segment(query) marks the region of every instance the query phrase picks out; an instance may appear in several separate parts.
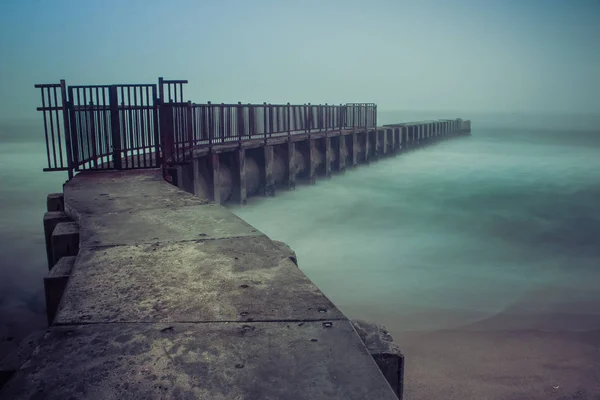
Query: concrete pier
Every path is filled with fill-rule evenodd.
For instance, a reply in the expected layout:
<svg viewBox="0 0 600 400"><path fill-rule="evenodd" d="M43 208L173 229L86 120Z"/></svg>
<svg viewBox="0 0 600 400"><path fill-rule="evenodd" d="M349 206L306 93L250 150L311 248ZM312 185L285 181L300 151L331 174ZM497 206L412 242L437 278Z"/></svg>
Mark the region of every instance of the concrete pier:
<svg viewBox="0 0 600 400"><path fill-rule="evenodd" d="M281 106L274 114L270 105L248 107L248 114L238 113L238 139L229 141L221 122L221 137L215 144L213 136L196 145L162 143L162 158L156 151L148 156L113 154L113 160L99 165L106 171L85 171L73 176L73 159L67 167L71 176L61 192L48 195L44 225L49 270L44 282L49 328L45 334L8 363L0 365L0 399L169 398L234 399L402 399L404 359L383 328L349 320L301 271L295 253L285 245L274 241L221 206L227 202L246 203L252 196L273 196L281 189L294 189L298 183L314 183L316 179L444 139L470 134L470 122L457 119L376 126L376 106L370 103L341 106ZM165 142L174 135L175 120L167 111L183 105L156 103L153 111L164 105L160 127ZM257 110L264 112L260 135L255 134ZM65 112L83 111L66 102ZM212 113L216 108L209 104L197 110ZM153 168L136 169L147 162L154 158ZM118 104L112 104L112 115L118 121ZM224 118L224 105L214 116ZM65 89L64 83L44 87ZM242 104L226 106L241 111ZM195 134L188 125L191 143ZM48 170L66 170L59 165ZM191 102L185 109L192 115ZM287 133L280 126L286 120ZM279 114L287 112L287 120Z"/></svg>
<svg viewBox="0 0 600 400"><path fill-rule="evenodd" d="M394 155L401 151L412 150L424 145L458 136L470 134L470 121L458 119L454 120L424 121L394 124L370 129L355 129L333 130L327 132L270 139L266 141L258 140L244 142L241 149L239 143L222 144L214 152L200 151L194 153L194 159L171 169L171 179L180 188L190 193L199 193L197 187L211 187L214 189L204 192L209 199L221 204L229 202L245 203L250 196L261 195L273 196L279 189L294 189L297 182L313 183L320 177L328 177L334 172L343 172L347 166L356 167L386 156Z"/></svg>
<svg viewBox="0 0 600 400"><path fill-rule="evenodd" d="M18 369L0 392L0 399L54 398L58 399L119 398L138 399L171 398L229 399L397 399L397 387L393 390L351 323L300 270L286 249L214 202L189 194L164 181L160 169L79 173L64 186L64 212L78 228L78 254L71 268L72 258L61 258L47 278L49 305L61 300L57 310L49 310L49 319L53 322L27 362ZM227 158L221 154L211 160Z"/></svg>

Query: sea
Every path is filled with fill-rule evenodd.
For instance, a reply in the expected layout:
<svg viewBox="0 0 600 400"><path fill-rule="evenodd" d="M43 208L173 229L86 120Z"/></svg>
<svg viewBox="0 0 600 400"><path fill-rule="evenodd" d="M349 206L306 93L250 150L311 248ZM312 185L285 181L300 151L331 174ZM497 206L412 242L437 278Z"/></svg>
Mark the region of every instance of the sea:
<svg viewBox="0 0 600 400"><path fill-rule="evenodd" d="M586 331L600 328L600 115L589 115L451 112L379 112L378 124L457 117L472 120L472 136L461 137L375 161L291 191L279 190L274 198L252 198L247 205L229 207L232 211L273 239L284 241L297 253L300 269L349 317L384 324L391 333L453 329L523 329ZM0 122L0 356L31 330L45 326L43 277L47 270L42 223L47 193L60 192L67 175L61 172L42 172L46 162L42 120Z"/></svg>

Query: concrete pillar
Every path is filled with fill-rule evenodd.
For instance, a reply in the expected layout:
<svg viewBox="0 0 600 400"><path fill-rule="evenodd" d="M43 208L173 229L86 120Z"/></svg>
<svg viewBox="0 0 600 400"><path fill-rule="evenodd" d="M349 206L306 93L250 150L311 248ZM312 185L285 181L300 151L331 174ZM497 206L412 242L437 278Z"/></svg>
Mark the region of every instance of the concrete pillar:
<svg viewBox="0 0 600 400"><path fill-rule="evenodd" d="M358 135L355 131L352 134L352 167L356 167L358 164Z"/></svg>
<svg viewBox="0 0 600 400"><path fill-rule="evenodd" d="M210 159L212 175L212 200L218 204L221 204L220 175L220 159L218 153L210 153Z"/></svg>
<svg viewBox="0 0 600 400"><path fill-rule="evenodd" d="M47 195L47 211L51 212L52 211L64 211L64 194L62 193L52 193Z"/></svg>
<svg viewBox="0 0 600 400"><path fill-rule="evenodd" d="M384 326L378 325L364 321L358 320L350 320L356 332L393 390L399 400L403 400L404 378L404 356L400 349Z"/></svg>
<svg viewBox="0 0 600 400"><path fill-rule="evenodd" d="M241 148L231 153L234 162L233 163L235 171L233 171L233 200L242 204L246 204L247 198L246 166L246 153L245 149Z"/></svg>
<svg viewBox="0 0 600 400"><path fill-rule="evenodd" d="M396 142L396 147L395 151L400 150L404 147L405 143L403 137L403 128L401 127L399 128L395 128L394 130L394 134Z"/></svg>
<svg viewBox="0 0 600 400"><path fill-rule="evenodd" d="M341 172L345 171L346 165L346 157L348 153L346 143L346 136L340 134L338 137L338 153L337 157L338 165L338 171Z"/></svg>
<svg viewBox="0 0 600 400"><path fill-rule="evenodd" d="M364 133L365 140L364 149L364 160L365 162L369 162L370 156L370 132L367 128Z"/></svg>
<svg viewBox="0 0 600 400"><path fill-rule="evenodd" d="M183 167L182 165L178 165L174 167L174 168L176 172L176 186L181 189L185 191L185 188L183 174Z"/></svg>
<svg viewBox="0 0 600 400"><path fill-rule="evenodd" d="M308 167L308 181L310 184L314 184L316 180L317 156L316 139L309 139L309 149L308 156L309 154Z"/></svg>
<svg viewBox="0 0 600 400"><path fill-rule="evenodd" d="M44 284L47 319L48 325L51 325L58 310L59 305L74 264L76 257L74 256L70 256L68 257L62 257L56 264L53 269L48 272L44 278Z"/></svg>
<svg viewBox="0 0 600 400"><path fill-rule="evenodd" d="M53 262L53 266L63 257L76 256L79 250L79 229L77 223L73 222L59 222L56 226L52 234L51 239Z"/></svg>
<svg viewBox="0 0 600 400"><path fill-rule="evenodd" d="M374 157L378 157L380 154L384 154L384 151L380 148L381 144L380 131L375 128L376 129L371 132L371 135L374 135L374 148L372 152L372 153Z"/></svg>
<svg viewBox="0 0 600 400"><path fill-rule="evenodd" d="M53 231L58 224L64 222L69 222L70 218L66 214L64 211L54 211L50 212L46 212L44 215L43 220L44 233L45 237L48 268L50 270L54 265L54 259L52 251L52 244L51 240Z"/></svg>
<svg viewBox="0 0 600 400"><path fill-rule="evenodd" d="M324 138L325 144L325 176L330 178L332 169L331 165L333 163L331 162L332 154L331 138L329 137Z"/></svg>
<svg viewBox="0 0 600 400"><path fill-rule="evenodd" d="M390 129L385 129L379 132L383 133L382 134L382 154L387 154L388 150L388 136L390 135L391 131Z"/></svg>
<svg viewBox="0 0 600 400"><path fill-rule="evenodd" d="M264 146L264 156L265 164L263 170L264 194L266 196L275 196L275 184L273 174L274 152L273 146Z"/></svg>
<svg viewBox="0 0 600 400"><path fill-rule="evenodd" d="M296 167L294 163L295 152L296 150L295 143L290 141L288 144L288 153L287 151L288 159L288 189L295 189L296 175Z"/></svg>
<svg viewBox="0 0 600 400"><path fill-rule="evenodd" d="M198 158L194 158L191 164L192 164L192 176L193 194L196 196L201 196L201 187L200 182L201 178L200 173L200 161Z"/></svg>

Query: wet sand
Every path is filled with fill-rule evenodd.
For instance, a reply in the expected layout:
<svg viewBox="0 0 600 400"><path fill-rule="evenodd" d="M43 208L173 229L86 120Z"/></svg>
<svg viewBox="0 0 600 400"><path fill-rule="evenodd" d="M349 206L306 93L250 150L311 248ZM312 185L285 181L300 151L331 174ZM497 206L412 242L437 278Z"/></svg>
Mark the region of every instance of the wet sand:
<svg viewBox="0 0 600 400"><path fill-rule="evenodd" d="M560 331L548 332L532 330L496 331L445 330L433 332L412 332L392 333L396 341L401 345L406 357L405 390L405 400L441 399L446 400L538 400L600 400L600 331L572 332Z"/></svg>

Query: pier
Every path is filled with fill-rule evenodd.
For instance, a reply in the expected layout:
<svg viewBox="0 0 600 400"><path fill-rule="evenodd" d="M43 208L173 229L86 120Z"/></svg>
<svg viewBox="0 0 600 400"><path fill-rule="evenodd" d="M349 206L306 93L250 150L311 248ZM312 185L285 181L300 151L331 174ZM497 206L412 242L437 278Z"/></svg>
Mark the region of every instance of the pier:
<svg viewBox="0 0 600 400"><path fill-rule="evenodd" d="M429 121L377 126L377 106L370 103L334 105L196 104L184 100L184 81L159 80L157 85L68 86L64 83L40 86L49 171L66 171L69 178L61 192L48 196L48 211L44 217L49 272L44 281L49 328L28 353L6 368L11 375L0 391L0 399L79 398L320 399L402 399L404 357L384 331L349 320L302 272L294 251L257 230L221 206L227 202L244 203L250 196L271 196L281 189L293 189L298 181L309 183L355 166L454 136L470 134L470 122L459 119Z"/></svg>

